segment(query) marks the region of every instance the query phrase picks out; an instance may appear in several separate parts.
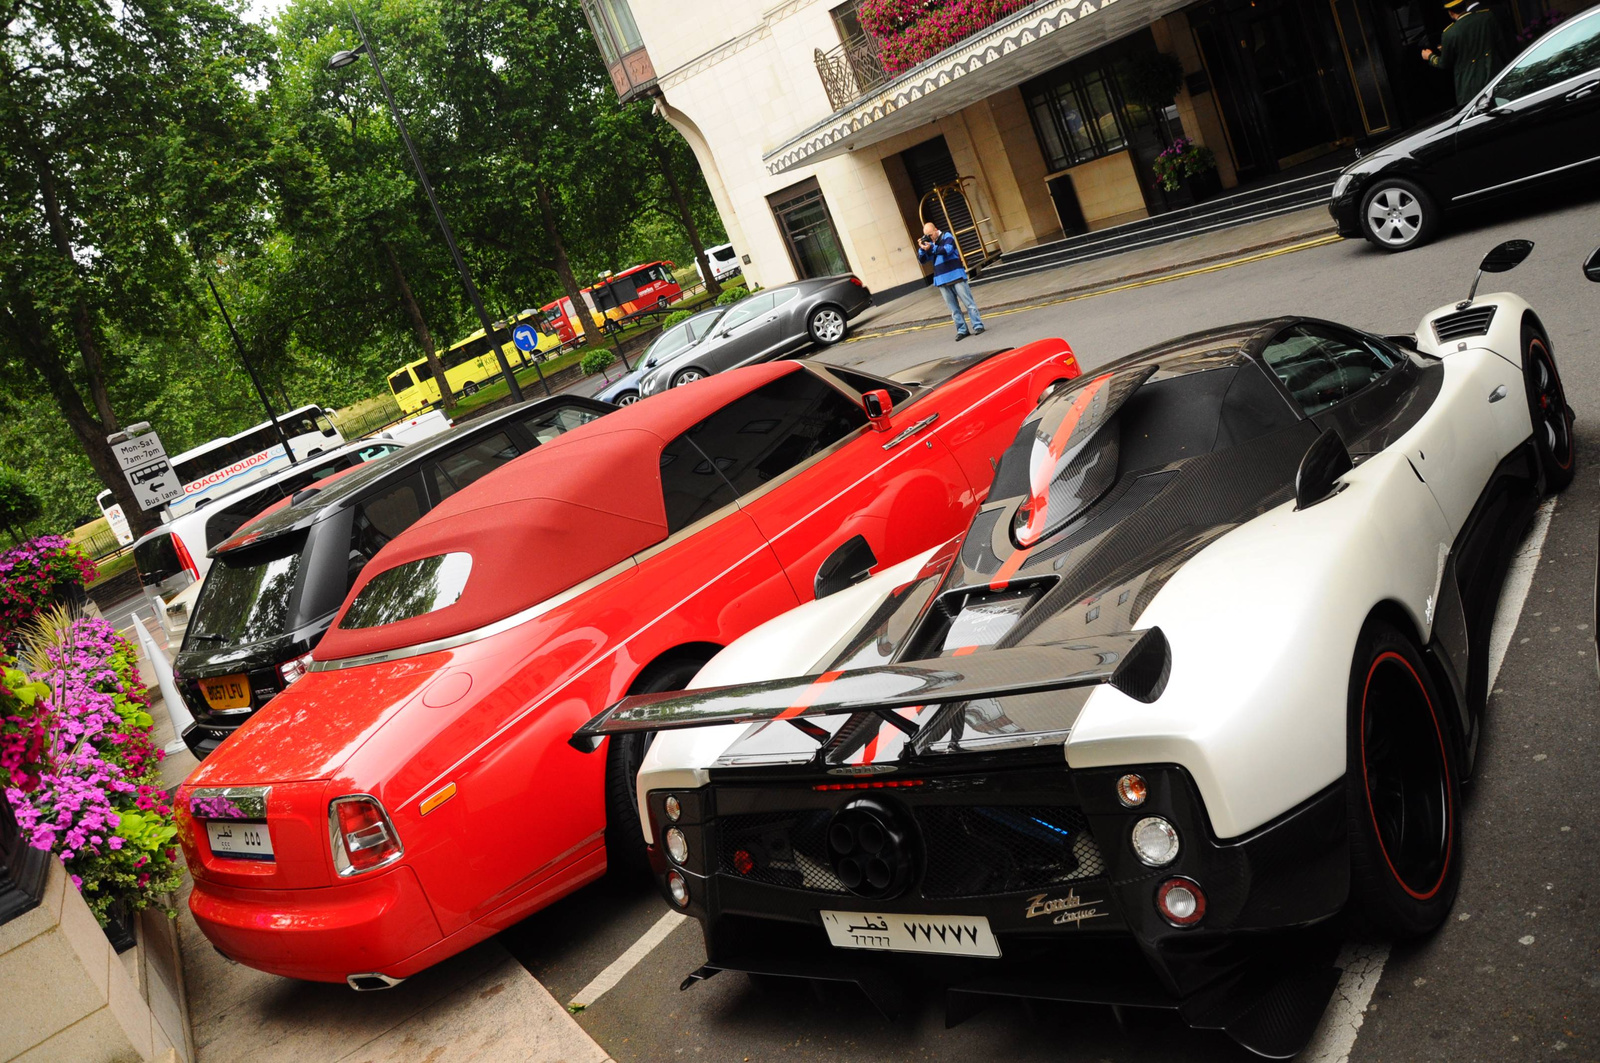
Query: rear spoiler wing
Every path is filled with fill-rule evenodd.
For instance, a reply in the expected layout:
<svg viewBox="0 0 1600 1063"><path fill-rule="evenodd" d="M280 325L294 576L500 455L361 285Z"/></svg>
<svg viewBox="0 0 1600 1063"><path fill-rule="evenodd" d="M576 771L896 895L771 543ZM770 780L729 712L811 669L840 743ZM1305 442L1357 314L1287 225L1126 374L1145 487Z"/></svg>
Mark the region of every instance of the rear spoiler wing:
<svg viewBox="0 0 1600 1063"><path fill-rule="evenodd" d="M1170 649L1159 627L1139 631L978 652L967 656L901 663L748 684L630 696L596 716L574 733L568 743L581 752L594 752L607 735L783 720L799 721L807 717L871 712L913 735L920 728L893 710L1109 684L1143 703L1155 702L1164 688L1170 671Z"/></svg>

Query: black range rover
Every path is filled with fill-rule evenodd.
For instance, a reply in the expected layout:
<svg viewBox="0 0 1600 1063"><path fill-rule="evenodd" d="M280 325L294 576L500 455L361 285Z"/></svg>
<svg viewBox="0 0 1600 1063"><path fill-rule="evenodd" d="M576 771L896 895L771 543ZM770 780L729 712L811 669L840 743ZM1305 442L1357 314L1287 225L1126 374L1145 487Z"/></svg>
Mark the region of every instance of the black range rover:
<svg viewBox="0 0 1600 1063"><path fill-rule="evenodd" d="M555 396L497 411L397 453L331 476L296 493L286 506L262 514L212 551L211 565L174 664L175 680L196 722L182 736L194 755L203 758L264 704L306 672L310 656L363 566L388 542L449 495L545 441L617 408L582 396Z"/></svg>

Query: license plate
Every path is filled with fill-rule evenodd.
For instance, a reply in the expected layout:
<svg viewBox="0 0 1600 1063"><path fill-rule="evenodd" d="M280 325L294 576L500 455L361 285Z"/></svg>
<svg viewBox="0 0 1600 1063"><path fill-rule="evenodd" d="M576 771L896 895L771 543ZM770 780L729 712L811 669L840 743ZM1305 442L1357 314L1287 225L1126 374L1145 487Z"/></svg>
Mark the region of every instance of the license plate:
<svg viewBox="0 0 1600 1063"><path fill-rule="evenodd" d="M824 910L819 913L832 943L835 947L904 952L930 953L997 958L1001 955L999 945L991 930L986 917L957 915L920 915L854 912Z"/></svg>
<svg viewBox="0 0 1600 1063"><path fill-rule="evenodd" d="M206 701L213 709L222 710L245 708L250 707L250 689L245 675L234 674L220 677L200 679L199 683Z"/></svg>
<svg viewBox="0 0 1600 1063"><path fill-rule="evenodd" d="M266 823L209 821L205 824L212 854L234 858L272 860L274 854Z"/></svg>

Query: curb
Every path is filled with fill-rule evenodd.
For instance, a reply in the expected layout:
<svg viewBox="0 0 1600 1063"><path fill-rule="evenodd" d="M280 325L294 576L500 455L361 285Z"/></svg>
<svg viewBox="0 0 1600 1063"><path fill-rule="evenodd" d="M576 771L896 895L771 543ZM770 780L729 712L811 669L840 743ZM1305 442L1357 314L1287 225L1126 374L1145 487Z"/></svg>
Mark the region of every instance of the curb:
<svg viewBox="0 0 1600 1063"><path fill-rule="evenodd" d="M1136 282L1149 280L1238 258L1242 259L1265 252L1282 252L1324 245L1339 241L1335 226L1329 225L1287 237L1247 246L1078 286L1060 289L1045 296L1014 299L982 307L984 313L1015 310L1020 308L1043 307L1068 297L1080 297ZM887 337L910 331L950 324L948 315L901 322L880 330L853 334L842 342L848 343ZM1058 267L1064 271L1079 263L1074 263Z"/></svg>

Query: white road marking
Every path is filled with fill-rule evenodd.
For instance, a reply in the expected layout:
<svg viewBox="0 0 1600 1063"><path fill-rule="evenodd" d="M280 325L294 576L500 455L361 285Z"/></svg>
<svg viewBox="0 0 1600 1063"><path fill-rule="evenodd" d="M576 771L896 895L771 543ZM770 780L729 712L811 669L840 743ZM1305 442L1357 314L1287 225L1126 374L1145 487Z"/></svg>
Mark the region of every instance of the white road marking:
<svg viewBox="0 0 1600 1063"><path fill-rule="evenodd" d="M572 1009L587 1008L614 987L641 961L688 917L678 912L670 911L665 914L625 952L609 965L571 999L568 1006Z"/></svg>
<svg viewBox="0 0 1600 1063"><path fill-rule="evenodd" d="M1300 1063L1347 1063L1390 951L1387 942L1347 941L1337 962L1344 972L1314 1037L1299 1059ZM1490 635L1488 689L1492 691L1531 587L1549 530L1556 499L1552 498L1541 505L1507 572Z"/></svg>

